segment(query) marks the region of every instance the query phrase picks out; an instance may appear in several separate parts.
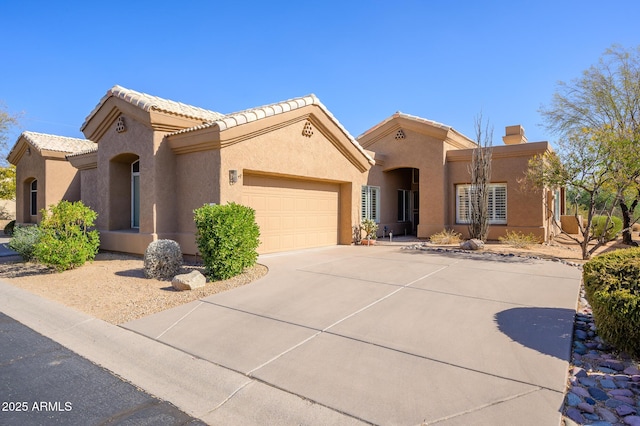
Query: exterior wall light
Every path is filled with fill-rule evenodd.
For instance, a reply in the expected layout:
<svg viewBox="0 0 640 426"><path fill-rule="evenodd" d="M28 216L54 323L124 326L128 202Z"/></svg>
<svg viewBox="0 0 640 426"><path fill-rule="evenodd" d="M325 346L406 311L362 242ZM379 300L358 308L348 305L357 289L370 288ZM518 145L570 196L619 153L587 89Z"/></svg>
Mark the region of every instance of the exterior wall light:
<svg viewBox="0 0 640 426"><path fill-rule="evenodd" d="M233 169L234 170L229 170L229 183L232 185L236 183L237 183L239 175L237 170Z"/></svg>

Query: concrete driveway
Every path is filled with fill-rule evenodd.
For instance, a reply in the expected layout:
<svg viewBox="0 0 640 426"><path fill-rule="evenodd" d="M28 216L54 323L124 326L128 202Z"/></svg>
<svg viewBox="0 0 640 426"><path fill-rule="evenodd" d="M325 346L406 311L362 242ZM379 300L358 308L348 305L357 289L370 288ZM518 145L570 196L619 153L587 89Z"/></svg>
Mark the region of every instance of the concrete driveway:
<svg viewBox="0 0 640 426"><path fill-rule="evenodd" d="M204 420L213 424L286 423L285 405L269 404L269 392L276 391L329 413L321 422L340 423L474 425L488 424L559 425L571 343L573 320L580 282L578 269L555 262L509 257L401 249L397 246L339 247L263 256L259 260L269 267L269 274L254 283L123 325L128 329L233 371L245 380Z"/></svg>

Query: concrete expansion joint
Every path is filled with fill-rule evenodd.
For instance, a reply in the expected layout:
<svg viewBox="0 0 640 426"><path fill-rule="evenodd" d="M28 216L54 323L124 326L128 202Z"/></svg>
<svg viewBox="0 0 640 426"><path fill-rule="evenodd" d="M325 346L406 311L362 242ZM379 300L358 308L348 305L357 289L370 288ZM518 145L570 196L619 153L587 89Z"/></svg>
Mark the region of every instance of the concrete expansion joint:
<svg viewBox="0 0 640 426"><path fill-rule="evenodd" d="M217 410L223 406L232 399L233 399L235 395L251 384L256 382L252 379L249 380L241 385L236 389L225 399L212 409L206 413L207 415Z"/></svg>
<svg viewBox="0 0 640 426"><path fill-rule="evenodd" d="M513 395L494 401L466 410L437 419L430 421L421 423L421 426L427 426L436 424L461 416L465 415L485 409L494 406L514 400L545 389L546 388L540 387L535 388L518 394Z"/></svg>

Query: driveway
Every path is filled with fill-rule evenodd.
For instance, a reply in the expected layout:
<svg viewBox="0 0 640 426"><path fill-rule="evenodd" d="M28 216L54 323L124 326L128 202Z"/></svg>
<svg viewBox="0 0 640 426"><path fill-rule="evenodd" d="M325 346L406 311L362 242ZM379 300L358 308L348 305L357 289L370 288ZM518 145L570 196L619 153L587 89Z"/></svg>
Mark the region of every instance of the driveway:
<svg viewBox="0 0 640 426"><path fill-rule="evenodd" d="M580 282L579 270L557 262L488 255L411 250L393 246L340 246L321 249L262 256L259 261L269 267L269 274L254 283L125 324L128 329L243 375L247 380L204 420L214 424L273 423L288 417L282 413L274 413L261 395L271 389L301 398L305 403L333 413L332 423L415 424L462 425L479 424L559 425L571 343L573 320Z"/></svg>

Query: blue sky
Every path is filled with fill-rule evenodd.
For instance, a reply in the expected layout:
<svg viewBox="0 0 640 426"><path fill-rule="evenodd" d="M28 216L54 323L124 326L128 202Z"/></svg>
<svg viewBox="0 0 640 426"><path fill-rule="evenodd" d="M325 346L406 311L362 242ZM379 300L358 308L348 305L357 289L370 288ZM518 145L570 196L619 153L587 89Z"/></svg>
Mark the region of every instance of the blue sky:
<svg viewBox="0 0 640 426"><path fill-rule="evenodd" d="M640 1L615 1L567 0L543 1L316 1L135 1L124 2L0 0L0 34L3 44L0 54L0 99L11 112L25 111L21 127L10 134L12 144L22 129L82 138L80 125L110 87L117 85L224 113L236 111L315 93L354 137L398 111L438 121L474 138L474 119L480 112L494 127L494 144L501 144L505 125L522 124L530 141L555 140L542 126L539 108L550 103L558 81L576 79L614 43L630 48L640 45Z"/></svg>

